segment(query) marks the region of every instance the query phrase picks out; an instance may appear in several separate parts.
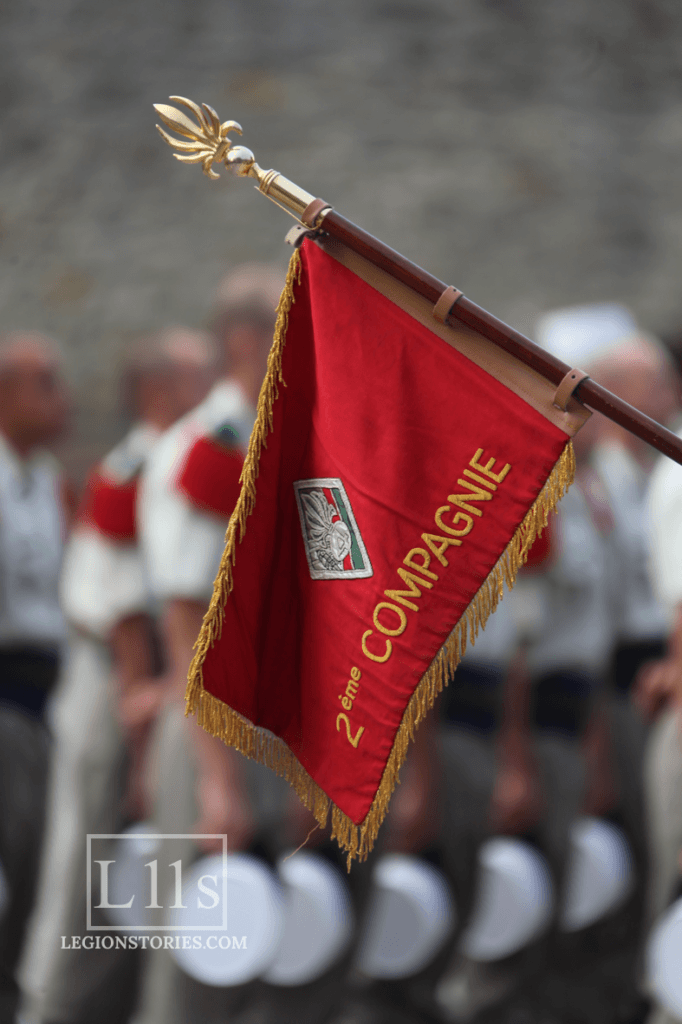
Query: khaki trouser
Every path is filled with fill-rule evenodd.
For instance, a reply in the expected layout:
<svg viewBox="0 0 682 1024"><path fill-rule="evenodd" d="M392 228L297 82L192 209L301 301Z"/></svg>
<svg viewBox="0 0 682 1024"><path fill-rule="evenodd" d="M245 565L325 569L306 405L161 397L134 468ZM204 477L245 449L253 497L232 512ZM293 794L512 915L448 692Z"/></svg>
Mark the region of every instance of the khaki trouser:
<svg viewBox="0 0 682 1024"><path fill-rule="evenodd" d="M650 919L652 923L665 910L673 896L680 874L678 859L682 846L682 745L680 716L675 712L664 712L657 721L651 730L645 763L645 783L649 834L651 843L652 875L649 894Z"/></svg>
<svg viewBox="0 0 682 1024"><path fill-rule="evenodd" d="M23 1016L28 1020L77 1021L88 1002L88 993L99 992L111 977L116 999L103 999L99 1017L105 1021L118 1012L117 999L123 997L120 975L120 958L112 950L105 956L61 948L61 936L85 934L86 882L86 833L107 833L119 831L125 766L125 745L113 711L110 686L110 661L105 647L96 640L76 634L54 699L52 721L54 740L49 779L47 816L38 896L20 974L24 995Z"/></svg>
<svg viewBox="0 0 682 1024"><path fill-rule="evenodd" d="M645 763L645 784L652 867L648 900L650 925L665 911L674 895L680 878L678 859L682 846L682 746L680 717L678 712L664 712L651 730ZM649 1024L670 1024L681 1019L657 1007L649 1018Z"/></svg>
<svg viewBox="0 0 682 1024"><path fill-rule="evenodd" d="M15 972L35 895L39 868L41 840L44 820L49 744L46 730L43 725L21 712L0 706L0 860L6 885L0 919L0 1023L7 1024L14 1021L19 995L15 980Z"/></svg>
<svg viewBox="0 0 682 1024"><path fill-rule="evenodd" d="M161 834L191 834L197 816L197 807L195 798L196 776L195 762L188 735L188 726L197 724L185 720L184 705L173 703L165 707L156 724L149 754L149 784L154 796L153 818L155 826ZM183 988L188 983L168 951L148 949L145 955L145 964L139 1002L134 1018L135 1024L170 1024L182 1021ZM184 865L196 857L196 847L192 840L185 840L182 848L173 840L173 859L181 856ZM159 858L164 858L161 850Z"/></svg>

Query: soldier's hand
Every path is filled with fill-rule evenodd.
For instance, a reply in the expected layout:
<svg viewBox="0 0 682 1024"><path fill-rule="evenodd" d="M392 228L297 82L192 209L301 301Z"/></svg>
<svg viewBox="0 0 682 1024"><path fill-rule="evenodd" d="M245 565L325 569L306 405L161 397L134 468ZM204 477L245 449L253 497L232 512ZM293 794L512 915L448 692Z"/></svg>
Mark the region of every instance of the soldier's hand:
<svg viewBox="0 0 682 1024"><path fill-rule="evenodd" d="M199 817L194 827L194 831L198 836L202 834L226 835L228 852L236 852L247 847L252 836L254 825L248 800L240 786L218 781L214 778L204 777L199 779L197 796L199 805ZM222 839L197 839L197 845L207 853L222 852Z"/></svg>
<svg viewBox="0 0 682 1024"><path fill-rule="evenodd" d="M586 785L582 810L585 815L600 817L611 811L618 802L619 794L619 786L616 763L613 753L607 707L600 701L593 707L583 738L582 747L586 770Z"/></svg>
<svg viewBox="0 0 682 1024"><path fill-rule="evenodd" d="M674 614L673 623L668 639L668 653L664 658L647 663L641 668L635 681L633 700L647 719L653 718L667 705L673 703L682 709L682 605L678 605Z"/></svg>
<svg viewBox="0 0 682 1024"><path fill-rule="evenodd" d="M416 853L437 841L441 826L440 802L439 798L440 774L437 765L420 756L421 751L417 748L411 752L401 773L401 782L394 793L387 817L387 849L407 853Z"/></svg>
<svg viewBox="0 0 682 1024"><path fill-rule="evenodd" d="M498 771L491 800L490 825L493 832L500 834L522 834L537 825L543 810L544 801L537 770L533 757L529 750L512 749L500 751Z"/></svg>
<svg viewBox="0 0 682 1024"><path fill-rule="evenodd" d="M254 831L254 823L248 794L243 775L243 759L236 751L225 746L220 740L209 735L201 729L193 719L184 719L195 746L198 774L196 795L199 813L193 832L200 834L226 835L228 851L242 850L248 846ZM222 848L222 839L198 839L198 845L207 852L220 852Z"/></svg>
<svg viewBox="0 0 682 1024"><path fill-rule="evenodd" d="M635 704L646 718L651 719L655 718L665 706L672 702L682 703L682 663L677 657L668 657L644 665L638 674L633 692L633 699Z"/></svg>
<svg viewBox="0 0 682 1024"><path fill-rule="evenodd" d="M166 694L162 682L156 678L151 678L137 681L128 685L120 694L117 707L117 717L125 732L131 732L151 725L156 718L165 699Z"/></svg>

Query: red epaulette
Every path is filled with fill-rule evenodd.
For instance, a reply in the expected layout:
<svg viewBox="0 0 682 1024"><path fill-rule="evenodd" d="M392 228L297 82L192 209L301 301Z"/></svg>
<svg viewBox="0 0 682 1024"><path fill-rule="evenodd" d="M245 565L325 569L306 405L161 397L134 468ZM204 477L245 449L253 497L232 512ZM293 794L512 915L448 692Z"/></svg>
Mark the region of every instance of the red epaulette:
<svg viewBox="0 0 682 1024"><path fill-rule="evenodd" d="M87 481L77 517L78 522L93 527L100 533L111 540L119 542L133 542L137 537L136 508L138 476L124 482L114 482L96 469L91 472Z"/></svg>
<svg viewBox="0 0 682 1024"><path fill-rule="evenodd" d="M243 461L241 451L230 445L225 445L219 437L201 437L192 445L178 479L178 485L180 489L198 509L229 519L236 504L241 490L240 477Z"/></svg>

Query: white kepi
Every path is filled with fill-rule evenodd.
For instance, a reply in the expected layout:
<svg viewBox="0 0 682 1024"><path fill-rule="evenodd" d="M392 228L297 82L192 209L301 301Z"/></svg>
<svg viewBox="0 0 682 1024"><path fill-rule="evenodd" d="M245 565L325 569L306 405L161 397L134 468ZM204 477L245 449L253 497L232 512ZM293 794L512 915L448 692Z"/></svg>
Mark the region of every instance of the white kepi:
<svg viewBox="0 0 682 1024"><path fill-rule="evenodd" d="M659 1004L676 1020L682 1018L682 898L671 906L655 925L648 940L646 952L646 971L649 990Z"/></svg>
<svg viewBox="0 0 682 1024"><path fill-rule="evenodd" d="M435 867L417 858L399 854L390 854L378 861L372 876L373 886L366 917L366 927L359 946L356 964L366 976L376 979L395 979L412 976L428 965L443 946L455 923L455 908L446 879Z"/></svg>
<svg viewBox="0 0 682 1024"><path fill-rule="evenodd" d="M167 922L174 929L170 934L175 936L172 955L182 970L195 979L207 985L227 987L243 984L256 978L269 968L277 954L283 923L282 897L279 883L273 871L261 861L247 854L229 854L205 857L193 865L187 874L182 897L183 908L168 911Z"/></svg>
<svg viewBox="0 0 682 1024"><path fill-rule="evenodd" d="M548 866L539 852L527 842L514 837L494 837L483 843L479 851L479 873L476 894L472 916L461 938L460 949L471 959L484 962L501 960L519 951L544 932L550 924L554 902L553 884Z"/></svg>
<svg viewBox="0 0 682 1024"><path fill-rule="evenodd" d="M536 337L540 345L572 367L587 368L595 361L613 355L625 340L638 332L638 326L629 309L616 303L598 303L581 306L567 307L553 310L540 317L536 325Z"/></svg>
<svg viewBox="0 0 682 1024"><path fill-rule="evenodd" d="M284 913L282 934L275 960L262 976L264 980L274 985L287 986L307 984L324 974L347 950L353 933L353 914L348 888L340 872L320 855L307 851L300 851L289 857L280 859L277 865L279 878L283 886Z"/></svg>
<svg viewBox="0 0 682 1024"><path fill-rule="evenodd" d="M559 917L559 923L562 930L572 932L580 930L594 923L623 903L631 891L634 877L632 856L623 832L615 825L602 819L587 817L582 817L572 824L570 832L570 847L565 894Z"/></svg>

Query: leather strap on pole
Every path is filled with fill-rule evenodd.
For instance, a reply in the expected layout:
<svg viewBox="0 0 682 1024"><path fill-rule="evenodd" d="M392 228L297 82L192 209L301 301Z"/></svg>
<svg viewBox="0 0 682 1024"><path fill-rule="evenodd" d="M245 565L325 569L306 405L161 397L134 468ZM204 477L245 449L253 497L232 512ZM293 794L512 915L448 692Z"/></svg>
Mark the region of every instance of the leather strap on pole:
<svg viewBox="0 0 682 1024"><path fill-rule="evenodd" d="M461 298L463 293L458 289L453 286L447 286L444 290L433 307L433 315L435 319L441 323L445 324L454 304Z"/></svg>
<svg viewBox="0 0 682 1024"><path fill-rule="evenodd" d="M584 371L577 369L571 369L560 382L554 397L553 404L563 411L566 411L567 405L576 388L590 375Z"/></svg>
<svg viewBox="0 0 682 1024"><path fill-rule="evenodd" d="M317 222L322 212L331 209L331 205L320 198L316 198L305 209L301 216L301 222L309 228L313 228L317 227Z"/></svg>

